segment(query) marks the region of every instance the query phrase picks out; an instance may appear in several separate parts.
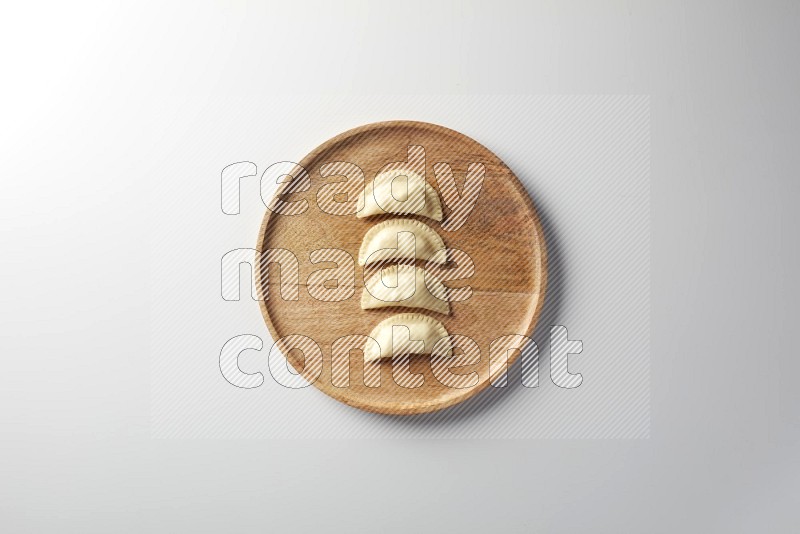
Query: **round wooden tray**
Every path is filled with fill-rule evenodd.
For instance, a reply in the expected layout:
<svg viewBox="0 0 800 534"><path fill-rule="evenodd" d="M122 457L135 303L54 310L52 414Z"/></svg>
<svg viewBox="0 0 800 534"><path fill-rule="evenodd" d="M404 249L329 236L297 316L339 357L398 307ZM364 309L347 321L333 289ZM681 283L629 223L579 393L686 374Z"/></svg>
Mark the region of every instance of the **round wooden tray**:
<svg viewBox="0 0 800 534"><path fill-rule="evenodd" d="M321 347L323 358L322 373L313 384L325 394L354 407L384 414L415 414L438 410L462 402L488 387L497 377L490 376L489 347L492 340L508 334L532 335L543 301L546 282L546 254L542 229L531 199L514 174L489 150L464 134L433 124L408 121L393 121L364 125L341 134L322 144L299 162L311 179L310 189L285 196L286 201L308 200L308 209L300 215L279 215L267 209L258 239L257 250L287 249L298 257L300 288L298 301L281 299L277 282L266 285L256 276L262 313L274 341L294 333L310 337ZM310 296L305 285L312 272L337 266L330 263L311 263L308 253L321 248L341 248L357 259L363 236L374 224L391 217L385 216L360 219L353 215L332 215L319 209L316 193L322 185L344 180L341 176L321 177L320 166L330 162L350 162L360 167L368 184L387 163L406 161L411 144L425 148L425 179L439 192L433 167L441 161L449 164L461 192L469 163L483 163L486 171L483 189L467 222L457 231L445 231L437 221L419 218L441 235L447 247L465 251L476 264L472 278L445 283L451 287L471 286L474 294L466 301L452 303L450 316L405 308L361 309L360 300L363 289L363 267L355 266L355 294L340 302L323 302ZM338 387L332 383L331 344L338 338L353 334L368 335L378 322L397 313L419 311L440 320L449 333L471 337L481 349L481 363L452 369L453 374L478 373L479 380L476 386L457 390L442 385L432 373L429 356L411 356L411 372L424 374L424 385L410 390L392 381L392 361L382 361L380 388L368 387L364 382L364 367L361 351L351 352L349 387ZM304 373L305 358L299 349L284 355L297 372ZM509 366L520 353L516 350L509 358ZM277 268L270 266L270 277L278 274ZM445 218L449 210L443 201Z"/></svg>

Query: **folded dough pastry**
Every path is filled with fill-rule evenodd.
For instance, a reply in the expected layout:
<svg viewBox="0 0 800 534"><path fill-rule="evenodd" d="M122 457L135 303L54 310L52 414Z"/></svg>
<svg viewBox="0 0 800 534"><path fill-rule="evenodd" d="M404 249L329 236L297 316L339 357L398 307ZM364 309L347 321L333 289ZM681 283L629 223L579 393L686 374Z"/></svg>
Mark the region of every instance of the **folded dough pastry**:
<svg viewBox="0 0 800 534"><path fill-rule="evenodd" d="M365 234L360 248L358 261L359 265L387 260L412 259L430 260L434 258L437 263L446 263L446 254L435 254L441 250L445 249L444 241L431 227L415 219L398 218L382 222L374 226Z"/></svg>
<svg viewBox="0 0 800 534"><path fill-rule="evenodd" d="M404 169L394 169L379 174L373 181L367 184L364 190L364 195L360 196L357 205L357 217L361 218L389 213L403 215L417 215L427 217L440 222L443 217L441 202L437 192L423 177L412 171ZM401 190L397 198L393 193L393 185L397 181L396 190ZM407 183L407 190L402 186Z"/></svg>
<svg viewBox="0 0 800 534"><path fill-rule="evenodd" d="M440 280L420 267L409 265L393 265L376 272L365 282L365 288L362 293L361 304L362 309L370 309L397 306L426 309L440 313L449 314L450 306L447 297L447 289Z"/></svg>
<svg viewBox="0 0 800 534"><path fill-rule="evenodd" d="M435 345L443 338L448 338L444 346L437 347L437 356L452 357L452 347L445 327L436 319L417 313L402 313L388 318L379 323L371 332L369 337L376 339L379 349L372 343L366 343L364 351L365 362L395 356L414 354L431 354Z"/></svg>

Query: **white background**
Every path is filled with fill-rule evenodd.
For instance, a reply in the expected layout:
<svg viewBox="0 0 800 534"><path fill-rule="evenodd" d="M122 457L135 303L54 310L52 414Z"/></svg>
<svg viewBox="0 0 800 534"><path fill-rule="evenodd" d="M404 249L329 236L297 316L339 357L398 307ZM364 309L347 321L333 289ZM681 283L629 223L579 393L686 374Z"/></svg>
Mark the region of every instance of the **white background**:
<svg viewBox="0 0 800 534"><path fill-rule="evenodd" d="M12 5L0 20L3 62L1 113L3 289L2 329L0 521L8 532L209 531L250 529L406 532L414 530L531 532L789 531L795 526L800 464L796 350L792 342L798 289L797 182L799 125L798 6L792 2L436 3L307 4L188 3L182 4ZM649 440L401 441L151 440L150 310L155 297L149 280L151 233L179 230L159 225L150 208L155 185L167 182L178 190L204 184L208 176L190 176L191 144L202 158L209 139L223 139L246 157L264 152L263 140L241 131L280 131L283 125L260 112L258 101L320 94L375 96L405 94L651 94L652 303L651 362L652 417ZM321 118L286 139L286 147L314 144L343 129Z"/></svg>

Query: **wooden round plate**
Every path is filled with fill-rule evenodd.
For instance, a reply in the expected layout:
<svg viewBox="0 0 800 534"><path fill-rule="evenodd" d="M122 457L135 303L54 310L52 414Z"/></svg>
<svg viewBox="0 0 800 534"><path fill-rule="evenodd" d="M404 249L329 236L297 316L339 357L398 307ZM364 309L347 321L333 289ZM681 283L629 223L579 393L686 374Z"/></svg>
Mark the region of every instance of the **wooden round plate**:
<svg viewBox="0 0 800 534"><path fill-rule="evenodd" d="M299 162L310 178L309 189L280 196L285 202L307 200L307 209L299 215L282 215L267 209L258 239L257 250L286 249L299 259L299 299L283 300L277 283L264 283L264 277L256 277L262 314L274 340L297 334L313 339L322 351L322 372L313 384L328 396L358 408L384 414L416 414L438 410L462 402L488 387L498 376L490 376L489 347L492 340L511 334L531 336L542 306L546 282L546 254L542 229L529 195L508 167L488 149L467 136L440 126L422 122L394 121L364 125L341 134L322 144ZM312 263L309 253L322 248L341 249L357 259L363 236L375 224L392 216L357 218L355 214L333 215L320 209L317 193L324 185L345 180L342 176L321 177L320 168L329 162L349 162L360 167L368 184L387 163L408 161L410 146L422 146L425 153L425 178L441 195L446 220L449 212L434 173L434 164L448 162L461 193L470 163L481 163L486 167L483 188L466 223L456 231L446 231L439 222L416 216L440 234L448 248L466 252L474 261L474 273L469 279L445 283L452 288L471 286L473 296L462 302L452 302L450 315L403 308L361 310L360 301L364 283L363 268L355 264L355 292L345 300L331 303L311 297L306 286L312 272L337 267L331 263ZM424 384L413 389L401 386L392 379L392 360L382 361L380 387L368 387L364 382L364 365L361 351L355 350L350 355L348 387L337 387L332 379L332 345L335 340L353 334L368 335L381 320L401 312L420 312L437 318L449 333L471 337L480 349L480 363L452 369L453 374L478 373L478 384L467 388L451 388L440 383L431 369L430 356L411 356L411 372L423 374ZM306 359L301 350L293 349L284 355L297 372L304 375ZM271 276L285 275L272 264L263 267L260 261L256 271ZM516 350L509 357L509 366L520 353Z"/></svg>

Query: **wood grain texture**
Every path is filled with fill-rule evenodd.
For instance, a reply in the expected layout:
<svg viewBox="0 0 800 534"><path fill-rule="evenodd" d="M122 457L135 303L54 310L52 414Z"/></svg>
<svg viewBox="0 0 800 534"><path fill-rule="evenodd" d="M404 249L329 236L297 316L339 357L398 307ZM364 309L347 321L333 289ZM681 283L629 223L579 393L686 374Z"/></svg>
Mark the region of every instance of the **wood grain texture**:
<svg viewBox="0 0 800 534"><path fill-rule="evenodd" d="M366 125L346 132L324 143L299 162L312 178L310 190L289 195L285 200L307 199L309 206L305 214L290 216L266 212L257 243L257 250L280 248L292 251L300 261L300 298L296 301L281 300L276 282L265 286L261 277L256 277L262 313L273 339L299 333L316 340L323 352L323 371L313 385L335 399L364 410L388 414L415 414L438 410L466 400L488 387L495 378L489 375L489 346L492 340L507 334L531 335L543 303L546 284L546 253L542 229L531 199L513 173L492 152L467 136L440 126L420 122L394 121ZM320 210L316 202L318 189L325 184L343 180L339 177L322 178L319 171L322 164L338 161L353 162L363 170L367 183L388 163L407 160L410 144L425 147L425 179L439 191L433 167L438 162L449 162L460 190L470 162L484 163L486 171L482 192L467 222L458 231L444 231L440 222L419 218L441 235L447 247L465 251L474 261L476 271L470 279L445 283L450 287L472 286L473 294L467 301L452 303L450 315L396 307L362 311L359 304L364 282L364 269L355 265L355 295L341 302L325 302L313 299L304 286L311 272L336 266L330 263L311 264L309 252L323 248L345 249L356 261L363 236L372 226L393 216L382 216L359 219L354 215L331 215ZM331 384L331 344L338 338L353 334L368 335L376 324L394 314L409 311L425 312L443 323L449 333L467 336L476 341L481 351L480 363L452 370L459 375L477 371L480 381L472 388L454 389L443 386L431 372L429 356L411 357L411 370L424 376L424 386L412 389L401 387L392 380L392 361L381 363L381 386L373 389L364 385L362 353L356 350L350 354L350 385L342 389ZM304 359L300 351L294 350L284 356L299 373L303 371ZM274 278L279 272L273 264L266 272ZM509 366L518 355L512 354Z"/></svg>

